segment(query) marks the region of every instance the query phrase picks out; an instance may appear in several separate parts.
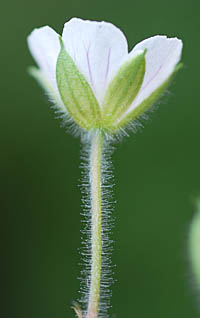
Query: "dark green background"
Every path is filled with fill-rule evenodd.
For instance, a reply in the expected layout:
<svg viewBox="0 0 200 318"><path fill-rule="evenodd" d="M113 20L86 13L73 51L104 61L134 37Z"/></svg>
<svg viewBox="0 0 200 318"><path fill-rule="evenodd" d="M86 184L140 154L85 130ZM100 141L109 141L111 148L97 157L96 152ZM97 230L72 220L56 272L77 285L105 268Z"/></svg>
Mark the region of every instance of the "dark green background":
<svg viewBox="0 0 200 318"><path fill-rule="evenodd" d="M115 209L116 225L114 231L115 247L113 255L113 263L117 265L114 276L117 281L113 287L111 316L121 318L129 317L188 318L199 317L197 306L200 301L200 294L193 293L193 285L187 257L187 239L189 223L193 214L192 197L200 191L200 149L199 145L200 129L200 105L199 101L200 83L200 36L199 1L180 1L176 0L160 1L104 0L100 1L78 0L58 1L46 0L22 1L5 1L1 6L1 70L0 85L1 89L0 128L1 150L0 160L1 164L1 218L3 281L2 285L3 317L10 318L61 318L74 316L70 306L72 301L78 297L79 255L77 250L80 246L80 178L80 143L60 127L60 121L56 119L41 89L27 74L27 67L33 63L26 44L26 38L33 28L48 24L61 33L63 24L73 16L81 17L86 19L110 21L120 27L126 34L130 47L143 39L156 34L163 34L180 37L184 43L183 61L185 66L178 75L170 88L170 92L144 125L144 129L117 145L113 158L115 177L115 197L117 201Z"/></svg>

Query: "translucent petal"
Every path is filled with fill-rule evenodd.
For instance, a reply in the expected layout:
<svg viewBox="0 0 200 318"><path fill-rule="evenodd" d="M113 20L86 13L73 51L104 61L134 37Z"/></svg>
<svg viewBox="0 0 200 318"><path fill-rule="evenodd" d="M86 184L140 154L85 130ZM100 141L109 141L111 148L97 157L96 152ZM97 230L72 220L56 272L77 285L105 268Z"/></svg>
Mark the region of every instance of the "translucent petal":
<svg viewBox="0 0 200 318"><path fill-rule="evenodd" d="M135 46L130 54L136 50L147 49L146 58L146 70L144 78L143 83L137 96L129 109L131 111L143 102L147 98L160 86L168 79L173 72L176 66L179 61L181 56L182 46L182 41L176 38L168 38L165 36L155 36L141 42Z"/></svg>
<svg viewBox="0 0 200 318"><path fill-rule="evenodd" d="M91 86L98 101L101 103L103 99L105 91L112 76L116 71L118 69L123 58L128 55L128 48L126 39L122 32L116 27L110 23L85 21L77 18L74 18L65 24L62 37L66 50L72 58L82 74L83 74Z"/></svg>
<svg viewBox="0 0 200 318"><path fill-rule="evenodd" d="M60 49L60 45L58 35L53 29L47 26L38 29L34 29L33 32L29 35L28 40L28 45L31 52L36 62L47 78L51 83L53 87L57 90L56 77L56 65L57 59Z"/></svg>

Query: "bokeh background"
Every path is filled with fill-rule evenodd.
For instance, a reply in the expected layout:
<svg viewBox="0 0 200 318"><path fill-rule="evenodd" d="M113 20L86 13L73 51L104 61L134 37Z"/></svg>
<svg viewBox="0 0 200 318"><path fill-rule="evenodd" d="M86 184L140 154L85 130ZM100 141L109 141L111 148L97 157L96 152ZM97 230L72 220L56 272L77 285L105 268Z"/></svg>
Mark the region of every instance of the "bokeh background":
<svg viewBox="0 0 200 318"><path fill-rule="evenodd" d="M199 100L200 84L200 36L199 1L157 0L147 1L117 0L64 0L42 0L26 1L2 1L1 8L1 25L0 128L1 151L0 160L1 233L2 297L1 317L12 318L61 318L75 317L70 305L73 300L78 298L79 280L79 256L81 219L80 168L80 143L61 127L42 91L34 80L27 75L27 67L34 63L27 49L26 38L33 28L48 24L61 33L64 22L75 16L87 19L111 21L122 29L127 36L130 48L139 41L156 34L163 34L180 37L184 43L183 61L184 67L177 76L165 98L161 102L157 111L152 113L142 129L117 145L112 158L115 175L115 197L117 201L114 212L115 219L113 263L117 265L114 276L116 281L112 288L113 296L110 317L158 317L167 318L171 317L192 318L199 317L200 294L196 293L188 264L187 249L188 228L194 212L192 202L194 196L200 192L200 104Z"/></svg>

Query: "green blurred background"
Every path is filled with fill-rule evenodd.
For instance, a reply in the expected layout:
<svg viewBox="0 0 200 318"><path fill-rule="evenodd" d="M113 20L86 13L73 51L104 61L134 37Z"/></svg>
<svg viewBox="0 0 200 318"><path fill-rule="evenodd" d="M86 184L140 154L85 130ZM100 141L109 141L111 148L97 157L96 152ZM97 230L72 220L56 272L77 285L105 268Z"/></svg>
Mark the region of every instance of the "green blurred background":
<svg viewBox="0 0 200 318"><path fill-rule="evenodd" d="M116 220L114 232L115 248L113 254L113 263L117 264L114 277L116 281L113 287L111 317L150 317L154 318L185 317L199 317L198 306L200 302L200 294L193 292L194 288L187 258L187 246L188 228L193 214L192 197L200 192L200 150L199 146L200 128L199 78L200 64L199 60L200 42L200 1L157 0L151 1L113 0L77 0L59 1L45 0L21 1L6 1L1 4L1 106L0 110L1 168L1 245L3 282L2 286L3 298L2 317L11 318L55 318L73 317L74 313L70 308L72 300L78 298L79 255L81 222L80 213L81 196L79 187L81 174L79 167L80 143L60 127L60 121L54 119L54 114L42 91L34 80L27 75L27 66L34 64L26 46L26 38L33 28L48 24L61 33L63 24L73 16L95 20L106 20L115 24L124 31L128 39L130 47L143 39L156 34L163 34L180 37L184 43L183 61L184 67L171 86L169 94L161 102L157 111L152 114L142 130L118 144L113 155L113 162L115 174L115 197L117 201L114 213Z"/></svg>

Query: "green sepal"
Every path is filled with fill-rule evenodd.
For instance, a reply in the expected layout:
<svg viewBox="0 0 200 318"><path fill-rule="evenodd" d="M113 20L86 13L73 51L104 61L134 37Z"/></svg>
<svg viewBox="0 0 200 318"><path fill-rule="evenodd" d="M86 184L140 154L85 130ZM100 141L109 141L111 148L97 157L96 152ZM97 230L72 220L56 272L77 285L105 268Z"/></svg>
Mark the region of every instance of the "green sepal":
<svg viewBox="0 0 200 318"><path fill-rule="evenodd" d="M61 37L60 39L61 49L58 57L56 69L56 74L57 84L61 98L70 115L77 124L81 127L87 130L94 128L98 128L100 124L101 114L99 105L90 86L85 78L79 71L72 59L65 49Z"/></svg>
<svg viewBox="0 0 200 318"><path fill-rule="evenodd" d="M132 103L138 92L142 84L145 72L145 58L146 50L123 64L109 85L104 98L103 103L103 121L105 126L113 126L113 124L121 118L121 117L127 110Z"/></svg>
<svg viewBox="0 0 200 318"><path fill-rule="evenodd" d="M122 116L122 119L117 123L116 124L114 129L112 130L116 132L118 130L125 127L128 124L139 117L141 115L155 103L162 95L166 89L169 85L174 76L178 71L178 70L182 68L183 64L182 63L178 63L173 72L167 80L160 86L146 99L138 106L127 114L124 118Z"/></svg>

